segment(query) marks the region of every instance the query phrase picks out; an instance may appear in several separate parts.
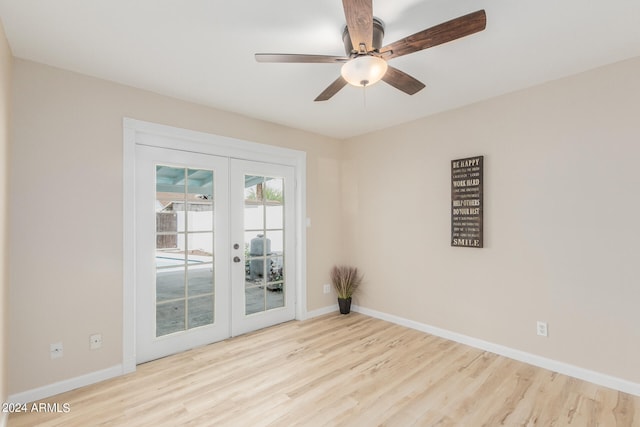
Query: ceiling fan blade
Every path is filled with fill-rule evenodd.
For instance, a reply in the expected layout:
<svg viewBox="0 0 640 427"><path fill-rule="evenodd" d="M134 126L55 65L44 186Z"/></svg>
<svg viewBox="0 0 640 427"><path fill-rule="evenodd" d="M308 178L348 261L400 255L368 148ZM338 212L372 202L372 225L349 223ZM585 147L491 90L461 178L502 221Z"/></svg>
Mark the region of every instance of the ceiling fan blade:
<svg viewBox="0 0 640 427"><path fill-rule="evenodd" d="M451 41L484 30L486 26L486 14L484 10L480 10L454 19L424 30L390 44L380 49L382 55L386 60L418 51Z"/></svg>
<svg viewBox="0 0 640 427"><path fill-rule="evenodd" d="M373 11L372 0L343 0L343 4L347 26L351 40L353 48L359 52L364 49L364 53L369 52L374 49L372 48L373 40Z"/></svg>
<svg viewBox="0 0 640 427"><path fill-rule="evenodd" d="M256 53L255 58L257 62L274 63L341 63L349 61L350 57L305 54L284 54L262 53Z"/></svg>
<svg viewBox="0 0 640 427"><path fill-rule="evenodd" d="M346 85L347 85L347 81L340 75L336 80L327 87L314 101L325 101L329 99L333 96L339 91Z"/></svg>
<svg viewBox="0 0 640 427"><path fill-rule="evenodd" d="M424 84L411 76L393 67L388 66L387 71L383 77L382 80L394 87L410 95L412 95L422 90L425 86Z"/></svg>

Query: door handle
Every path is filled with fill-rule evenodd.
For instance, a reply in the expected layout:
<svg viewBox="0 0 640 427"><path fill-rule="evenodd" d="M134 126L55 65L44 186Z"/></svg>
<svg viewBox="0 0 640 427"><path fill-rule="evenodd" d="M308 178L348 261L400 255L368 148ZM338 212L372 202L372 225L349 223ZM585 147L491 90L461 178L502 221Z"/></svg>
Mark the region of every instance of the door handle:
<svg viewBox="0 0 640 427"><path fill-rule="evenodd" d="M233 259L233 260L235 263L239 263L241 260L241 258L237 256L236 255Z"/></svg>

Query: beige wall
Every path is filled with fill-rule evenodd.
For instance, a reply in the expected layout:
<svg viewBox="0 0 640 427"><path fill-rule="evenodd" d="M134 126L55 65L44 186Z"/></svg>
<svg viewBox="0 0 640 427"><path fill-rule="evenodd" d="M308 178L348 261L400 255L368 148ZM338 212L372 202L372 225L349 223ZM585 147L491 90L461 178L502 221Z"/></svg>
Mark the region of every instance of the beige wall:
<svg viewBox="0 0 640 427"><path fill-rule="evenodd" d="M4 33L4 29L0 21L0 207L0 313L0 402L6 402L8 394L7 389L7 377L8 369L7 354L9 327L8 320L9 303L8 298L8 274L7 251L8 247L7 236L8 208L9 204L8 195L8 162L10 139L11 89L12 56ZM0 423L4 414L0 414Z"/></svg>
<svg viewBox="0 0 640 427"><path fill-rule="evenodd" d="M15 146L12 155L11 290L10 393L14 394L117 365L122 362L122 172L122 117L127 117L252 141L307 151L307 214L313 222L307 233L308 255L308 311L335 304L330 295L322 295L322 283L328 282L328 270L341 253L340 218L339 162L342 148L339 141L168 98L151 93L21 60L15 60L13 122ZM49 344L58 341L64 343L64 358L51 361L49 356ZM103 333L103 348L99 351L89 351L89 334Z"/></svg>
<svg viewBox="0 0 640 427"><path fill-rule="evenodd" d="M348 232L348 252L367 277L366 289L356 302L366 307L635 382L640 384L640 320L638 274L640 223L639 173L640 145L640 58L630 60L347 141L343 169L344 230ZM484 211L485 249L450 248L450 160L475 155L485 155ZM549 338L536 337L536 320L548 321Z"/></svg>
<svg viewBox="0 0 640 427"><path fill-rule="evenodd" d="M635 59L379 132L342 142L22 60L14 60L11 170L10 276L11 324L9 393L17 393L116 365L122 358L122 116L307 151L307 212L313 223L308 232L308 311L335 305L334 295L322 295L321 285L328 282L328 269L346 256L365 271L366 285L356 304L639 383L640 337L639 291L634 266L640 253L633 241L640 228L635 219L640 203L634 196L640 184L636 163L639 156L640 59ZM480 154L485 156L485 249L450 248L450 159ZM105 344L100 352L88 351L88 335L101 331ZM49 360L49 344L58 340L65 344L65 358ZM549 321L549 338L535 336L535 320ZM1 67L3 78L11 70Z"/></svg>

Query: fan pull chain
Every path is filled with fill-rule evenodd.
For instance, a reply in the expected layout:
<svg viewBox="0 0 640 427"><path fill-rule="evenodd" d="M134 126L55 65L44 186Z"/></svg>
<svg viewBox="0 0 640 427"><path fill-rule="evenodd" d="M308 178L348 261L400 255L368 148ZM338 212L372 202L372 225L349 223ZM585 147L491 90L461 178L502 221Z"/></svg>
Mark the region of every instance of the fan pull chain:
<svg viewBox="0 0 640 427"><path fill-rule="evenodd" d="M366 93L367 85L365 85L367 84L363 85L363 106L366 110L367 104Z"/></svg>

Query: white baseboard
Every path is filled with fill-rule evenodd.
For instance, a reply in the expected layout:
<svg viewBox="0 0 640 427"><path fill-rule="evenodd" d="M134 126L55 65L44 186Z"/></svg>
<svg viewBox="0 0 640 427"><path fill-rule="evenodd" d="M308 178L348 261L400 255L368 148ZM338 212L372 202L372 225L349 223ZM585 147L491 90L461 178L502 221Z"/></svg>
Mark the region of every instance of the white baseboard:
<svg viewBox="0 0 640 427"><path fill-rule="evenodd" d="M307 312L306 315L306 319L309 319L317 317L338 311L338 307L337 302L336 304L318 309L311 311Z"/></svg>
<svg viewBox="0 0 640 427"><path fill-rule="evenodd" d="M8 396L8 402L13 403L29 403L43 399L81 387L85 386L135 371L135 361L131 360L122 364L109 368L41 387L23 392L18 393ZM338 310L337 304L307 312L305 318L308 319L331 313ZM6 421L4 417L0 416L0 427L6 427Z"/></svg>
<svg viewBox="0 0 640 427"><path fill-rule="evenodd" d="M526 363L616 390L640 397L640 384L558 361L457 333L400 317L388 314L356 305L352 305L352 310L363 314L423 332ZM9 403L28 403L47 398L68 391L122 375L126 372L122 364L116 366L12 395L7 398ZM338 311L337 304L307 312L305 317L309 319ZM7 423L7 414L0 413L0 427L5 427Z"/></svg>
<svg viewBox="0 0 640 427"><path fill-rule="evenodd" d="M23 392L14 394L8 397L8 402L13 403L29 403L46 398L81 387L119 376L123 374L123 368L121 364L116 366L58 382Z"/></svg>
<svg viewBox="0 0 640 427"><path fill-rule="evenodd" d="M352 310L363 314L440 337L486 351L500 355L532 365L590 382L602 386L637 396L640 396L640 384L598 372L593 371L562 362L482 340L407 319L352 304Z"/></svg>
<svg viewBox="0 0 640 427"><path fill-rule="evenodd" d="M123 364L77 377L23 392L8 396L8 402L13 403L29 403L46 398L78 388L135 371L135 361L129 360ZM305 319L317 317L334 312L338 310L337 304L314 310L306 313ZM0 416L0 427L6 427L6 422L5 417Z"/></svg>

